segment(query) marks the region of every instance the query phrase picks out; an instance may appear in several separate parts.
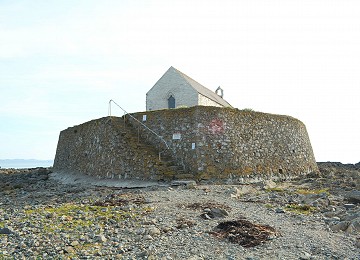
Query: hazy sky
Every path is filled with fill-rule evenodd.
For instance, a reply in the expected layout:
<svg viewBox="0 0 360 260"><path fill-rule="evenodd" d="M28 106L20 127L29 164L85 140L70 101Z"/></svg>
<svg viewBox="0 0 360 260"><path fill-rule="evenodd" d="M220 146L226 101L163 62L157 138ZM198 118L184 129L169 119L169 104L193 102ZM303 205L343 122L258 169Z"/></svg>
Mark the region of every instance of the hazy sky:
<svg viewBox="0 0 360 260"><path fill-rule="evenodd" d="M54 159L59 131L108 114L108 100L113 99L130 112L145 111L145 94L169 67L173 66L214 91L220 85L224 90L224 98L235 107L270 113L290 115L304 122L307 128L317 161L340 161L344 163L360 162L360 0L280 1L263 0L207 1L190 0L136 1L116 0L112 1L40 0L19 1L15 0L0 0L0 159L17 158ZM122 112L114 110L115 114L121 116Z"/></svg>

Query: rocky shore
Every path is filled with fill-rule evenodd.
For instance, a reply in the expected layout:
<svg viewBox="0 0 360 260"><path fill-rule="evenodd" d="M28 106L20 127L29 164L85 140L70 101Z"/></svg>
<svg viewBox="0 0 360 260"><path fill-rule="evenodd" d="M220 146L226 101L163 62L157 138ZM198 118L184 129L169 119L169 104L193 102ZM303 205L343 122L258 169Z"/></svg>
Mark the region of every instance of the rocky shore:
<svg viewBox="0 0 360 260"><path fill-rule="evenodd" d="M329 163L318 163L320 174L312 174L295 180L278 182L269 181L250 185L198 185L191 181L151 186L143 188L124 188L94 185L90 182L76 182L72 184L60 182L54 178L51 168L41 168L22 170L0 169L0 259L170 259L245 259L249 260L262 259L360 259L360 163L353 165Z"/></svg>

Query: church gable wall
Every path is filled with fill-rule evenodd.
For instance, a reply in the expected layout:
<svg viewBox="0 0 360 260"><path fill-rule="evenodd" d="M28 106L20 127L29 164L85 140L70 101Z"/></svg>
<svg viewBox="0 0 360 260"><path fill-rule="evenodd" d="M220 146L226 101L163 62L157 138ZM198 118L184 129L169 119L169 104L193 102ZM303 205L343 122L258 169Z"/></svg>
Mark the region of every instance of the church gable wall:
<svg viewBox="0 0 360 260"><path fill-rule="evenodd" d="M168 109L168 98L172 95L175 99L175 107L189 107L194 106L198 104L198 95L196 91L177 73L170 69L163 76L146 95L146 111L153 110Z"/></svg>

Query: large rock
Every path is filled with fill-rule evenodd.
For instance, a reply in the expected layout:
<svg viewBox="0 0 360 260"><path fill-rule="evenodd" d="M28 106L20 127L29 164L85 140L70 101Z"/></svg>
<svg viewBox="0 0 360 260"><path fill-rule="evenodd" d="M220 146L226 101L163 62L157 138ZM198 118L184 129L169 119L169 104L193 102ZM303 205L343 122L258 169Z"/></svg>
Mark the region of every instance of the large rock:
<svg viewBox="0 0 360 260"><path fill-rule="evenodd" d="M347 226L346 232L348 233L355 234L359 234L360 232L360 218L355 218L357 219L352 220L348 227Z"/></svg>
<svg viewBox="0 0 360 260"><path fill-rule="evenodd" d="M272 180L265 180L262 184L264 189L271 189L276 187L278 185Z"/></svg>
<svg viewBox="0 0 360 260"><path fill-rule="evenodd" d="M251 185L238 185L240 186L229 188L226 192L226 193L231 195L229 196L233 198L238 198L244 195L258 192L258 189Z"/></svg>
<svg viewBox="0 0 360 260"><path fill-rule="evenodd" d="M360 191L358 190L352 190L354 191L350 191L345 194L344 197L349 203L355 203L353 204L360 203Z"/></svg>
<svg viewBox="0 0 360 260"><path fill-rule="evenodd" d="M327 194L324 191L323 193L315 194L308 194L303 198L302 203L305 204L310 205L315 207L324 208L330 205L330 201Z"/></svg>
<svg viewBox="0 0 360 260"><path fill-rule="evenodd" d="M228 212L226 210L218 208L212 208L210 209L204 209L205 212L200 216L204 219L206 219L223 218L227 216L228 216Z"/></svg>
<svg viewBox="0 0 360 260"><path fill-rule="evenodd" d="M332 230L337 232L340 231L344 231L349 227L350 223L349 221L341 221L343 222L339 222L339 223L332 226L331 227Z"/></svg>
<svg viewBox="0 0 360 260"><path fill-rule="evenodd" d="M161 233L160 229L159 229L156 227L150 227L148 230L148 234L152 236L152 237L161 235Z"/></svg>
<svg viewBox="0 0 360 260"><path fill-rule="evenodd" d="M360 169L360 162L359 162L355 164L354 165L356 169Z"/></svg>

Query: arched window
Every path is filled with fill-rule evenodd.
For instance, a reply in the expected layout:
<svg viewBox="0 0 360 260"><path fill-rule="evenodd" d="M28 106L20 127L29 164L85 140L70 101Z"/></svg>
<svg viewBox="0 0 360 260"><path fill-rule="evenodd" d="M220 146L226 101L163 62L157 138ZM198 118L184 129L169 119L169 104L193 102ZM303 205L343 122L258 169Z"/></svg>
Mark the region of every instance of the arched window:
<svg viewBox="0 0 360 260"><path fill-rule="evenodd" d="M168 107L169 109L174 108L175 108L175 98L171 95L168 99Z"/></svg>

